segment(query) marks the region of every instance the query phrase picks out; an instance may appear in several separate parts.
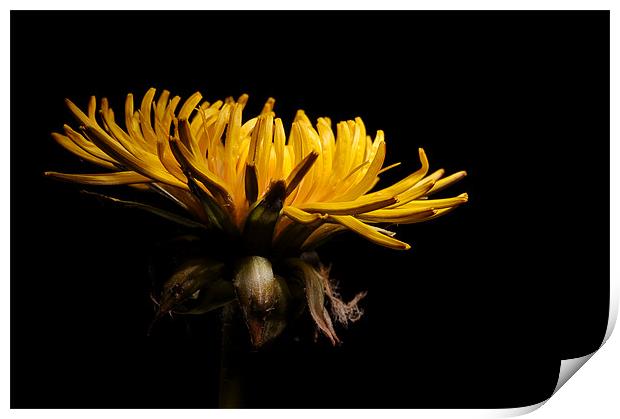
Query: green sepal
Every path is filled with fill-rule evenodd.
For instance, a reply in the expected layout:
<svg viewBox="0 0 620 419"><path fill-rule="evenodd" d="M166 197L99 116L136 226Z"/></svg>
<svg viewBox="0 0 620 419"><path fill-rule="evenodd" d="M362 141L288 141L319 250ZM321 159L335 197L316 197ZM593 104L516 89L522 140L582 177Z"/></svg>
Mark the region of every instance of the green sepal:
<svg viewBox="0 0 620 419"><path fill-rule="evenodd" d="M160 217L176 223L188 228L197 229L207 229L206 225L168 211L164 210L145 204L137 202L123 200L98 193L82 190L81 193L93 196L101 200L129 208L134 208L144 210Z"/></svg>
<svg viewBox="0 0 620 419"><path fill-rule="evenodd" d="M282 209L285 196L286 186L284 181L277 181L272 183L262 199L251 208L246 220L243 231L243 240L247 253L254 254L263 255L268 253L271 248L273 233Z"/></svg>
<svg viewBox="0 0 620 419"><path fill-rule="evenodd" d="M266 258L259 256L249 256L238 260L235 264L233 281L238 301L243 313L252 343L256 347L260 347L279 336L286 326L288 312L291 296L286 281L281 277L274 274L271 262Z"/></svg>
<svg viewBox="0 0 620 419"><path fill-rule="evenodd" d="M185 173L188 181L187 183L191 193L199 199L211 224L220 230L230 235L237 235L238 232L234 225L228 212L224 211L220 205L206 192L199 186L189 172Z"/></svg>
<svg viewBox="0 0 620 419"><path fill-rule="evenodd" d="M298 223L292 223L282 230L274 244L274 252L281 256L292 256L300 253L303 244L311 234L320 224L320 221L315 224L309 225Z"/></svg>
<svg viewBox="0 0 620 419"><path fill-rule="evenodd" d="M336 236L342 233L349 231L347 228L343 227L335 229L328 234L325 234L321 239L316 241L308 246L301 245L300 251L305 252L309 251L313 251L324 244L328 242Z"/></svg>
<svg viewBox="0 0 620 419"><path fill-rule="evenodd" d="M245 192L246 198L251 206L257 199L258 195L258 184L256 168L254 164L246 164L245 176L244 178Z"/></svg>
<svg viewBox="0 0 620 419"><path fill-rule="evenodd" d="M224 306L235 300L235 291L233 285L230 281L221 278L209 281L181 304L175 307L174 313L183 314L193 314L191 315L203 314Z"/></svg>
<svg viewBox="0 0 620 419"><path fill-rule="evenodd" d="M226 265L218 261L208 258L192 259L185 263L168 279L164 285L159 303L159 308L155 320L165 314L175 310L180 304L182 304L191 297L198 291L222 279Z"/></svg>

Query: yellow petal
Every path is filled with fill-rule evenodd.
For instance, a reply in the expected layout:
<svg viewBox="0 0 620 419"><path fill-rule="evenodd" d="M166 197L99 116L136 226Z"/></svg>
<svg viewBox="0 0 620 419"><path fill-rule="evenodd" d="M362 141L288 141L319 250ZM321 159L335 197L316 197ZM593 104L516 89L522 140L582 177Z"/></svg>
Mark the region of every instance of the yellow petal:
<svg viewBox="0 0 620 419"><path fill-rule="evenodd" d="M219 111L212 109L213 108L203 109L202 106L199 110L200 117L202 120L201 129L202 127L202 135L199 135L198 140L198 147L199 151L202 156L206 156L208 150L211 143L211 131L210 129L217 119Z"/></svg>
<svg viewBox="0 0 620 419"><path fill-rule="evenodd" d="M335 222L344 226L376 244L398 250L406 250L410 249L410 245L376 231L375 229L352 216L333 216L329 215L328 221Z"/></svg>
<svg viewBox="0 0 620 419"><path fill-rule="evenodd" d="M427 194L429 190L431 190L435 183L435 181L431 178L425 178L410 189L397 196L399 202L396 204L389 207L392 208L400 207L414 200Z"/></svg>
<svg viewBox="0 0 620 419"><path fill-rule="evenodd" d="M294 168L288 176L286 180L287 187L286 188L286 196L290 195L294 191L315 162L318 157L319 153L312 151Z"/></svg>
<svg viewBox="0 0 620 419"><path fill-rule="evenodd" d="M125 148L114 138L100 128L91 125L87 125L82 132L99 148L119 162L139 172L141 169L146 171L145 165Z"/></svg>
<svg viewBox="0 0 620 419"><path fill-rule="evenodd" d="M417 208L400 208L379 210L367 212L363 214L358 214L358 219L366 221L371 221L377 223L390 223L395 221L393 220L415 216L421 213L431 211L435 208L432 207L421 207Z"/></svg>
<svg viewBox="0 0 620 419"><path fill-rule="evenodd" d="M424 151L422 148L419 148L419 155L422 165L420 169L398 182L389 187L383 189L379 191L371 193L370 195L375 194L383 194L395 196L400 194L406 191L412 187L422 179L426 174L428 170L429 166L428 160Z"/></svg>
<svg viewBox="0 0 620 419"><path fill-rule="evenodd" d="M272 112L273 108L275 104L275 99L271 97L266 101L266 102L261 112L261 114L266 114Z"/></svg>
<svg viewBox="0 0 620 419"><path fill-rule="evenodd" d="M404 205L397 208L401 209L414 208L431 207L435 209L440 209L455 206L462 205L468 201L468 193L463 193L456 197L440 199L432 199L413 200Z"/></svg>
<svg viewBox="0 0 620 419"><path fill-rule="evenodd" d="M385 167L381 169L378 173L379 174L381 174L385 172L401 165L401 162L397 162L393 164Z"/></svg>
<svg viewBox="0 0 620 419"><path fill-rule="evenodd" d="M343 195L338 199L341 200L354 199L358 197L369 190L378 174L383 164L386 153L386 145L384 141L380 141L377 151L364 176L360 181L355 184Z"/></svg>
<svg viewBox="0 0 620 419"><path fill-rule="evenodd" d="M167 141L162 138L158 137L157 152L158 157L161 163L165 169L183 183L187 183L187 179L183 173L179 164L172 154L172 151Z"/></svg>
<svg viewBox="0 0 620 419"><path fill-rule="evenodd" d="M360 219L377 222L397 222L394 220L406 219L421 213L428 211L458 206L467 202L468 198L466 193L453 198L430 200L414 200L405 205L395 208L377 210L358 215Z"/></svg>
<svg viewBox="0 0 620 419"><path fill-rule="evenodd" d="M157 91L151 87L143 97L138 115L139 126L146 144L149 150L154 152L157 145L157 136L154 130L151 118L152 108L154 96Z"/></svg>
<svg viewBox="0 0 620 419"><path fill-rule="evenodd" d="M349 171L351 160L351 134L347 122L342 122L337 125L337 133L336 144L333 162L333 169L335 180L341 180Z"/></svg>
<svg viewBox="0 0 620 419"><path fill-rule="evenodd" d="M464 171L460 171L449 176L445 178L438 180L435 184L433 188L429 191L429 195L440 191L463 178L468 174Z"/></svg>
<svg viewBox="0 0 620 419"><path fill-rule="evenodd" d="M303 143L301 135L301 127L300 123L296 121L297 122L293 122L289 136L288 142L288 146L292 154L294 164L298 165L302 161L304 156Z"/></svg>
<svg viewBox="0 0 620 419"><path fill-rule="evenodd" d="M367 138L365 126L361 118L357 117L355 119L354 148L352 151L356 154L354 160L356 165L365 160L366 150L366 138Z"/></svg>
<svg viewBox="0 0 620 419"><path fill-rule="evenodd" d="M174 96L170 101L164 113L164 116L161 121L161 124L157 124L160 128L162 132L158 135L164 138L162 139L166 139L170 133L170 127L174 118L174 113L176 108L182 99L178 96Z"/></svg>
<svg viewBox="0 0 620 419"><path fill-rule="evenodd" d="M389 237L394 237L396 234L397 233L389 230L388 230L375 226L369 226L378 232L382 234L386 235Z"/></svg>
<svg viewBox="0 0 620 419"><path fill-rule="evenodd" d="M201 100L202 96L200 92L196 92L190 96L184 103L181 108L177 117L179 119L189 119L189 117L192 112L196 107Z"/></svg>
<svg viewBox="0 0 620 419"><path fill-rule="evenodd" d="M134 108L133 95L128 93L125 103L125 123L126 129L129 134L134 141L145 141L139 129L135 126L134 121Z"/></svg>
<svg viewBox="0 0 620 419"><path fill-rule="evenodd" d="M259 193L265 191L269 184L268 169L273 137L273 113L269 112L261 115L259 118L263 118L258 134L260 139L257 150L257 155L256 164L259 183Z"/></svg>
<svg viewBox="0 0 620 419"><path fill-rule="evenodd" d="M75 143L67 136L56 133L52 133L52 136L55 141L63 147L74 154L83 159L106 168L113 169L118 169L115 165L108 161L104 160L89 153L80 147Z"/></svg>
<svg viewBox="0 0 620 419"><path fill-rule="evenodd" d="M156 109L155 115L156 114L156 119L162 120L165 115L166 108L168 104L170 93L168 90L164 90L160 95L157 101L155 109ZM133 111L130 113L133 114Z"/></svg>
<svg viewBox="0 0 620 419"><path fill-rule="evenodd" d="M246 121L241 127L240 131L240 135L241 139L244 139L249 136L252 130L253 130L257 123L258 119L258 117L254 117Z"/></svg>
<svg viewBox="0 0 620 419"><path fill-rule="evenodd" d="M276 154L276 164L274 174L274 180L281 180L284 176L284 159L285 137L285 133L284 128L282 122L280 118L276 118L275 121L274 144L273 146Z"/></svg>
<svg viewBox="0 0 620 419"><path fill-rule="evenodd" d="M108 131L126 150L132 154L137 157L141 154L138 149L133 143L132 138L115 123L113 111L108 106L108 102L106 98L102 98L101 114L106 126Z"/></svg>
<svg viewBox="0 0 620 419"><path fill-rule="evenodd" d="M317 185L320 181L323 161L318 157L299 186L298 195L293 202L298 203L308 201L308 198L312 196ZM321 150L320 141L318 137L318 133L315 132L310 124L309 120L303 120L302 122L298 123L299 133L301 139L302 149L302 153L306 153L311 150L321 155Z"/></svg>
<svg viewBox="0 0 620 419"><path fill-rule="evenodd" d="M249 98L249 95L244 93L237 99L237 103L239 103L243 108L246 105ZM274 101L275 103L275 98Z"/></svg>
<svg viewBox="0 0 620 419"><path fill-rule="evenodd" d="M439 217L447 214L455 210L458 207L449 207L451 208L440 209L435 211L436 213L432 216L424 220L424 221L428 221Z"/></svg>
<svg viewBox="0 0 620 419"><path fill-rule="evenodd" d="M368 213L359 215L358 218L366 222L400 224L409 224L427 220L436 214L439 210L429 209L421 209L419 210L411 210L407 212L403 211L399 213L395 212L395 210L385 210L391 213L385 214L378 214Z"/></svg>
<svg viewBox="0 0 620 419"><path fill-rule="evenodd" d="M64 125L65 134L78 146L88 153L92 155L108 162L114 164L118 163L114 158L110 156L90 141L67 125Z"/></svg>
<svg viewBox="0 0 620 419"><path fill-rule="evenodd" d="M311 224L321 220L325 220L327 217L327 215L318 213L309 213L297 208L290 206L285 206L282 213L297 223L306 224Z"/></svg>
<svg viewBox="0 0 620 419"><path fill-rule="evenodd" d="M445 173L445 169L439 169L427 176L426 176L419 181L416 185L416 186L420 184L428 181L432 179L434 181L432 182L437 182Z"/></svg>
<svg viewBox="0 0 620 419"><path fill-rule="evenodd" d="M67 106L74 115L81 123L81 124L85 126L87 125L94 124L93 123L88 116L81 111L73 102L68 99L64 99Z"/></svg>
<svg viewBox="0 0 620 419"><path fill-rule="evenodd" d="M343 215L353 215L375 210L391 205L397 202L396 198L377 195L372 197L362 197L354 201L332 202L326 202L304 203L298 207L308 212L316 212Z"/></svg>
<svg viewBox="0 0 620 419"><path fill-rule="evenodd" d="M208 108L208 102L205 101L195 108L197 112L191 115L188 120L190 123L190 129L192 134L195 138L198 146L201 142L201 138L205 135L205 129L203 129L203 123L204 121L203 114Z"/></svg>
<svg viewBox="0 0 620 419"><path fill-rule="evenodd" d="M193 135L192 135L190 123L187 119L179 118L178 126L179 138L183 144L191 154L192 158L198 160L195 158L199 155L198 150L198 145Z"/></svg>
<svg viewBox="0 0 620 419"><path fill-rule="evenodd" d="M175 186L187 189L187 185L181 182L168 172L163 170L162 165L154 166L151 164L146 164L133 156L101 129L93 126L85 126L85 132L92 141L99 147L118 161L129 168L147 177Z"/></svg>
<svg viewBox="0 0 620 419"><path fill-rule="evenodd" d="M206 167L198 165L184 145L171 136L170 139L170 145L175 157L181 166L188 170L209 189L212 194L221 196L227 203L233 202L228 190L228 188L226 183L216 175L209 171Z"/></svg>
<svg viewBox="0 0 620 419"><path fill-rule="evenodd" d="M220 111L217 119L213 127L213 134L211 137L212 144L210 145L210 149L214 148L212 143L217 142L221 143L221 138L228 123L230 119L230 114L232 109L230 104L225 104Z"/></svg>
<svg viewBox="0 0 620 419"><path fill-rule="evenodd" d="M71 182L88 184L93 185L120 185L152 182L152 179L131 171L127 171L123 172L94 174L67 174L55 172L45 172L45 175L58 179Z"/></svg>

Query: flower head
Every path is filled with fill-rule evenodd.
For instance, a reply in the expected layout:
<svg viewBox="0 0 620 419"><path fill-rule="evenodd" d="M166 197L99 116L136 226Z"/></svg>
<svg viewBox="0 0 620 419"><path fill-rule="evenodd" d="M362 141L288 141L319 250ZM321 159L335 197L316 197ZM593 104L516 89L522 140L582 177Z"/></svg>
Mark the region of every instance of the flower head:
<svg viewBox="0 0 620 419"><path fill-rule="evenodd" d="M325 306L330 305L334 320L344 323L357 320L362 313L356 304L365 294L360 292L350 303L344 303L329 278L328 272L310 251L339 232L349 230L379 245L402 250L411 247L377 224L408 224L431 220L448 212L467 201L467 193L452 198L432 199L428 197L464 177L465 171L445 177L442 168L428 175L429 163L423 150L419 148L420 168L393 185L375 190L381 174L398 164L383 167L386 156L386 144L382 130L371 138L360 118L338 123L334 132L330 118L319 118L315 127L303 111L298 111L287 135L283 122L273 113L274 99L269 99L259 115L244 122L242 116L248 96L211 103L202 101L201 93L195 93L182 103L180 98L164 90L155 101L155 89L150 89L143 98L138 110L134 109L133 95L129 94L125 103L123 129L117 122L107 100L102 98L98 112L96 99L92 96L85 113L67 99L67 105L80 123L78 130L64 125L65 134L53 133L53 139L78 156L107 170L97 174L67 174L47 172L49 176L68 181L94 185L127 185L160 193L183 209L182 215L144 204L98 195L113 202L144 209L193 229L207 230L207 237L216 237L219 250L185 261L161 288L156 319L167 313L201 314L235 301L242 310L253 344L259 346L279 335L289 320L300 314L300 307L306 307L317 327L334 344L339 341Z"/></svg>
<svg viewBox="0 0 620 419"><path fill-rule="evenodd" d="M464 171L445 177L442 168L428 175L429 163L423 150L419 149L420 168L391 186L373 191L382 173L397 165L383 167L386 156L386 142L382 130L370 137L361 119L339 122L334 132L330 118L318 118L315 127L303 111L298 111L287 136L283 121L273 113L274 100L269 98L260 115L243 122L242 114L249 96L210 103L202 100L201 93L195 93L181 104L181 98L164 90L155 101L156 90L152 88L143 97L139 109L135 109L132 94L127 95L124 112L124 130L116 121L115 114L104 97L98 113L95 97L90 99L86 113L67 99L67 105L80 123L78 131L65 124L64 134L54 133L53 138L72 153L109 171L95 174L66 174L51 172L45 174L64 180L95 185L127 185L158 190L181 206L194 221L208 227L246 236L254 249L271 246L294 253L315 247L339 231L350 230L377 244L396 249L409 249L410 245L394 238L394 233L381 228L377 224L408 224L431 220L448 212L467 201L467 193L452 198L432 199L428 197L466 176Z"/></svg>

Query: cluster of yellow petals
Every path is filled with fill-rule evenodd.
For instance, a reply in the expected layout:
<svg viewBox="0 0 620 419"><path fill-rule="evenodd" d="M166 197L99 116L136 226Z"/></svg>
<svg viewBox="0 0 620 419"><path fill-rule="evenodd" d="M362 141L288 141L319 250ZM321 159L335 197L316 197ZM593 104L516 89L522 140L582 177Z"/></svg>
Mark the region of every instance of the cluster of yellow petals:
<svg viewBox="0 0 620 419"><path fill-rule="evenodd" d="M199 219L204 212L198 208L195 192L188 185L187 172L191 174L202 191L214 199L229 216L233 225L241 229L254 202L260 201L274 180L286 181L286 195L277 231L295 222L316 228L307 241L317 241L338 230L349 229L380 245L398 249L408 249L409 245L394 238L394 234L374 225L378 223L399 224L415 223L439 217L467 201L467 194L441 199L428 198L466 175L463 171L444 178L443 168L428 175L429 163L423 150L419 149L420 169L391 186L373 191L381 173L395 166L383 167L386 156L386 144L383 131L378 131L373 139L368 135L361 119L339 122L334 133L330 118L318 118L315 127L303 111L298 111L287 136L283 121L273 113L274 100L269 98L260 115L243 122L242 114L249 96L211 103L203 101L201 93L195 93L181 104L181 98L164 90L155 101L156 89L148 89L136 111L132 94L127 95L124 112L124 129L119 125L106 98L102 99L98 111L96 99L92 97L85 113L67 99L67 104L80 123L78 131L65 124L64 134L54 133L53 138L64 147L85 160L110 170L106 173L88 174L66 174L51 172L46 174L65 180L96 185L130 185L140 188L155 188L177 202Z"/></svg>

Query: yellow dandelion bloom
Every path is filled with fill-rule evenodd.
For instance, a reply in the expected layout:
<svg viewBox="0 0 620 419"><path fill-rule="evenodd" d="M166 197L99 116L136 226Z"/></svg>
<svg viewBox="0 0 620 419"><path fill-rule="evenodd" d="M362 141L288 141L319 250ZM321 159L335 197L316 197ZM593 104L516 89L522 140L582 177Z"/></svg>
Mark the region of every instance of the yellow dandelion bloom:
<svg viewBox="0 0 620 419"><path fill-rule="evenodd" d="M287 136L283 121L273 113L274 99L269 99L259 115L245 121L242 115L249 96L208 103L198 91L184 101L164 90L156 100L156 91L153 87L144 96L137 110L131 93L126 98L123 121L119 123L106 98L102 99L97 110L96 98L92 97L85 112L68 100L67 105L79 122L79 129L64 125L64 134L54 133L53 138L61 145L81 158L104 168L105 172L93 174L67 174L51 172L45 174L63 180L94 185L130 185L137 188L156 190L179 204L196 223L232 234L249 235L263 224L269 225L269 239L259 245L302 250L313 248L339 231L350 230L377 244L396 249L409 249L410 245L394 238L394 234L376 224L410 224L434 219L468 201L467 193L450 198L434 199L429 197L465 176L464 171L445 177L442 169L429 174L429 163L423 149L419 149L420 168L408 176L388 187L374 190L382 173L396 165L383 167L386 157L386 141L381 130L371 138L360 118L337 123L334 130L330 118L319 118L314 126L304 112L298 110Z"/></svg>
<svg viewBox="0 0 620 419"><path fill-rule="evenodd" d="M105 169L103 173L81 174L45 173L55 178L90 185L127 185L142 190L155 191L176 203L184 211L182 215L141 203L97 195L117 203L146 210L192 229L207 229L207 240L218 246L213 252L183 262L161 288L154 322L166 313L201 314L226 306L230 316L240 306L253 345L258 347L276 338L301 308L306 307L317 328L335 345L340 341L325 306L330 306L333 318L340 324L356 321L363 312L357 305L366 293L359 293L348 304L341 300L325 268L312 250L339 232L352 231L376 244L402 250L411 248L380 225L419 223L436 218L467 202L467 194L437 199L429 198L466 175L463 171L444 177L443 169L428 174L429 163L423 150L419 149L420 168L389 187L377 188L380 175L399 163L385 167L386 143L382 130L370 137L361 118L337 123L334 131L330 118L319 118L314 126L303 111L298 111L287 135L283 122L273 112L275 100L269 99L258 116L244 121L242 115L249 96L211 103L203 101L200 93L195 93L183 102L165 90L157 97L153 87L142 98L139 109L135 109L132 94L127 95L121 128L106 98L102 99L98 110L96 99L92 96L85 112L68 100L67 105L79 122L77 130L65 124L64 134L54 133L53 138L62 146L83 159Z"/></svg>

